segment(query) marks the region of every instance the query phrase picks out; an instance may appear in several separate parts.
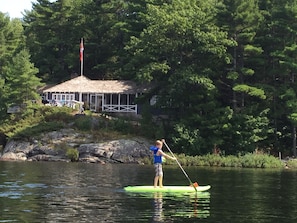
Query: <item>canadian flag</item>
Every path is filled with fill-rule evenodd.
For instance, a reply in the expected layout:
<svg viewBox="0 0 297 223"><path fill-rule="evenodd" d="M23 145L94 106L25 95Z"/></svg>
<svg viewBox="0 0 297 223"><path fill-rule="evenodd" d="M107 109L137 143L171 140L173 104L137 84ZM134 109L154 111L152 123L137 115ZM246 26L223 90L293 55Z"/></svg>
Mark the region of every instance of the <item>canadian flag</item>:
<svg viewBox="0 0 297 223"><path fill-rule="evenodd" d="M80 60L82 63L83 59L83 54L84 48L83 43L83 39L81 39L80 48Z"/></svg>

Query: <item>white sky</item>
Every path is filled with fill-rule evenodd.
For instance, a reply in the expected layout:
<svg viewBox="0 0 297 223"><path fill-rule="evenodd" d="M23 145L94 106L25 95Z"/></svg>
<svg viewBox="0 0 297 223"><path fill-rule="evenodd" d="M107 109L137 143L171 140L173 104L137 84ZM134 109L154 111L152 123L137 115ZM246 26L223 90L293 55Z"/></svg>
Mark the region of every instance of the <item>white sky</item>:
<svg viewBox="0 0 297 223"><path fill-rule="evenodd" d="M23 13L25 9L27 10L31 10L32 6L32 2L36 2L36 0L0 0L0 11L3 13L8 13L10 18L22 18L22 11Z"/></svg>

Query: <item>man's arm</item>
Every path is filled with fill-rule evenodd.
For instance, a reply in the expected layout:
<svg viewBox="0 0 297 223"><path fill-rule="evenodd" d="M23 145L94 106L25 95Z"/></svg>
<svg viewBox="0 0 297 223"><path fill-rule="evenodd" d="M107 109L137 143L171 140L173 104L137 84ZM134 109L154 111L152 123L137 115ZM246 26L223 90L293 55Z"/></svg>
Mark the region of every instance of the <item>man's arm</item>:
<svg viewBox="0 0 297 223"><path fill-rule="evenodd" d="M174 160L176 160L176 158L172 156L168 155L161 150L158 150L159 155L161 155L167 158Z"/></svg>

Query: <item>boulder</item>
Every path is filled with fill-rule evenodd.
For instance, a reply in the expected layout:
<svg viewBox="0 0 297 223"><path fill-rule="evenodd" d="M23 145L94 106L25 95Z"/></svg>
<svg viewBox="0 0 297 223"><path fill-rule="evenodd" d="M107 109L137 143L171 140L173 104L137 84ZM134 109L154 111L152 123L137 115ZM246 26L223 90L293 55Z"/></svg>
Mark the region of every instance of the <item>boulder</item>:
<svg viewBox="0 0 297 223"><path fill-rule="evenodd" d="M67 155L67 151L69 148L76 149L79 154L79 162L102 163L139 163L140 160L145 157L151 156L151 153L149 149L150 145L147 139L139 138L123 139L104 141L106 142L96 142L96 137L94 137L90 134L84 134L76 132L72 129L61 129L63 130L50 132L42 135L38 138L30 139L29 141L9 140L6 145L0 158L0 160L7 160L50 161L65 161L69 163L70 159Z"/></svg>

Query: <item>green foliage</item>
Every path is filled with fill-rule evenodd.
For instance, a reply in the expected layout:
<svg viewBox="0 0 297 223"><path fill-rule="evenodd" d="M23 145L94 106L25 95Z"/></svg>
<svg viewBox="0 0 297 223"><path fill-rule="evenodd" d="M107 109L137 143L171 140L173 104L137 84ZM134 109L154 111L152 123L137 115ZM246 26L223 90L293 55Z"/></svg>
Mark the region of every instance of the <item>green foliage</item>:
<svg viewBox="0 0 297 223"><path fill-rule="evenodd" d="M283 163L277 158L263 154L254 154L248 153L241 157L242 159L242 163L243 167L248 167L265 168L278 168L283 167Z"/></svg>
<svg viewBox="0 0 297 223"><path fill-rule="evenodd" d="M222 143L218 144L221 150L223 150L228 154L236 154L240 151L252 152L258 148L265 149L270 147L266 147L264 142L267 138L269 134L273 133L273 128L270 127L268 118L269 110L264 110L255 116L242 113L243 114L233 114L228 124L224 129L224 133L221 138L223 139Z"/></svg>
<svg viewBox="0 0 297 223"><path fill-rule="evenodd" d="M79 159L79 151L77 149L73 148L67 148L66 155L71 161L72 162L77 162Z"/></svg>
<svg viewBox="0 0 297 223"><path fill-rule="evenodd" d="M6 133L9 137L16 138L28 138L38 136L40 133L50 131L58 130L64 127L64 125L70 121L72 116L70 113L71 109L64 107L60 107L40 106L36 104L31 104L33 105L28 105L20 116L11 115L0 127L1 131Z"/></svg>
<svg viewBox="0 0 297 223"><path fill-rule="evenodd" d="M254 75L255 72L253 72L255 71L249 68L242 68L241 70L242 74L246 76L250 76Z"/></svg>
<svg viewBox="0 0 297 223"><path fill-rule="evenodd" d="M73 121L73 115L70 113L73 112L72 108L66 107L54 107L44 106L41 111L41 115L45 115L44 116L45 121L54 121L67 123Z"/></svg>
<svg viewBox="0 0 297 223"><path fill-rule="evenodd" d="M80 130L85 131L90 131L92 128L92 117L90 116L79 116L79 117L75 119L74 124L75 127Z"/></svg>
<svg viewBox="0 0 297 223"><path fill-rule="evenodd" d="M270 155L264 154L258 154L248 153L244 155L236 155L238 156L232 155L225 156L214 154L208 154L200 156L192 156L181 154L176 155L179 162L182 166L201 166L220 167L253 168L284 168L283 162L277 158ZM176 161L171 160L167 159L165 165L175 165ZM146 158L142 161L147 164L151 164L151 160Z"/></svg>
<svg viewBox="0 0 297 223"><path fill-rule="evenodd" d="M0 12L0 49L0 90L0 118L4 119L5 117L7 108L12 105L16 105L23 106L27 101L36 99L40 96L37 93L37 88L41 86L40 80L35 76L38 72L38 69L34 67L30 60L30 55L24 46L25 40L21 21L17 19L10 20L7 16Z"/></svg>
<svg viewBox="0 0 297 223"><path fill-rule="evenodd" d="M7 93L7 97L6 99L8 104L14 103L19 105L23 104L27 101L32 100L36 100L40 97L37 92L37 88L41 86L40 79L35 76L38 72L38 69L34 67L34 66L30 61L30 56L27 50L22 50L12 59L12 63L10 64L4 69L6 81L5 86L5 90Z"/></svg>
<svg viewBox="0 0 297 223"><path fill-rule="evenodd" d="M140 122L143 135L145 135L149 138L160 138L161 135L161 137L165 134L160 134L156 133L158 129L160 129L164 126L160 125L162 124L161 119L160 121L156 121L157 123L158 124L154 124L153 120L152 109L147 102L142 107L141 118Z"/></svg>
<svg viewBox="0 0 297 223"><path fill-rule="evenodd" d="M54 122L48 122L38 123L38 124L25 127L19 126L19 125L15 127L13 134L14 135L9 135L12 137L10 138L25 139L30 139L31 137L35 137L44 132L55 131L60 130L64 125L62 124L64 123L52 121Z"/></svg>
<svg viewBox="0 0 297 223"><path fill-rule="evenodd" d="M243 84L244 85L237 85L233 87L233 90L238 92L242 92L248 94L248 95L257 97L261 99L266 99L265 92L261 89L254 87Z"/></svg>
<svg viewBox="0 0 297 223"><path fill-rule="evenodd" d="M36 129L39 123L52 122L62 126L67 122L74 122L77 129L97 131L109 129L114 132L144 134L151 138L159 138L165 136L171 139L182 153L194 155L208 154L215 145L228 154L235 154L239 151L252 152L257 148L274 150L274 152L291 150L296 123L297 104L296 99L297 46L296 42L297 26L296 18L297 12L296 1L263 1L251 0L247 1L213 0L136 1L50 0L38 0L33 5L32 11L27 11L23 20L12 19L0 12L0 124L11 136L27 128ZM103 120L91 122L90 117L77 118L60 111L35 108L28 103L40 96L35 93L42 82L57 83L69 78L71 73L79 71L79 41L82 36L85 41L85 54L84 73L93 79L129 79L153 83L154 87L149 95L158 95L158 103L152 107L159 112L148 108L140 125L131 125L130 120L114 119L107 122ZM8 125L6 110L11 104L18 104L26 108L22 114L12 114ZM159 113L161 118L156 121L153 114Z"/></svg>
<svg viewBox="0 0 297 223"><path fill-rule="evenodd" d="M73 126L79 130L84 131L93 131L91 132L99 137L97 138L115 138L121 135L121 136L126 135L132 134L133 135L142 135L143 131L140 128L138 122L133 120L129 120L129 118L121 117L115 117L102 115L98 116L86 115L80 115L74 118L74 124ZM109 135L110 137L107 136Z"/></svg>
<svg viewBox="0 0 297 223"><path fill-rule="evenodd" d="M176 132L175 136L172 139L175 144L176 147L179 148L179 152L190 154L192 155L197 154L201 154L201 151L199 147L199 144L201 140L201 138L199 134L199 129L187 129L186 126L182 125L175 125L174 129Z"/></svg>
<svg viewBox="0 0 297 223"><path fill-rule="evenodd" d="M227 77L228 79L232 80L236 80L239 76L238 72L233 71L229 71L231 72L228 72Z"/></svg>
<svg viewBox="0 0 297 223"><path fill-rule="evenodd" d="M246 46L245 44L244 51L245 55L248 55L246 54L254 56L257 55L261 55L263 53L263 49L260 47L255 46L247 44Z"/></svg>
<svg viewBox="0 0 297 223"><path fill-rule="evenodd" d="M114 130L116 131L123 132L131 132L131 127L130 123L126 120L121 118L117 118L115 119L114 119L109 123L109 127Z"/></svg>
<svg viewBox="0 0 297 223"><path fill-rule="evenodd" d="M291 159L287 161L286 164L287 167L293 169L297 169L297 160L295 159Z"/></svg>
<svg viewBox="0 0 297 223"><path fill-rule="evenodd" d="M60 0L52 2L47 0L40 0L33 5L33 9L31 12L27 12L24 18L25 35L27 36L27 45L29 49L36 66L40 69L39 77L41 77L47 81L60 81L65 78L65 74L69 74L69 70L73 70L73 65L77 64L78 59L79 39L85 35L81 34L85 31L81 30L79 24L83 21L83 17L79 18L77 13L80 9L81 5L83 5L83 1L64 0ZM77 45L77 50L75 50L75 45ZM78 33L79 29L82 33ZM74 70L80 70L78 68Z"/></svg>

